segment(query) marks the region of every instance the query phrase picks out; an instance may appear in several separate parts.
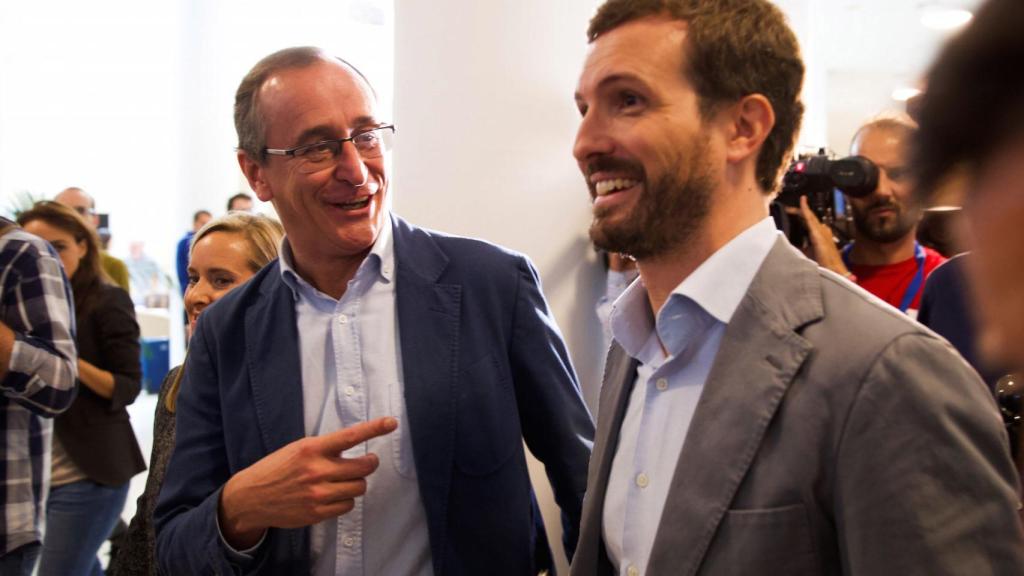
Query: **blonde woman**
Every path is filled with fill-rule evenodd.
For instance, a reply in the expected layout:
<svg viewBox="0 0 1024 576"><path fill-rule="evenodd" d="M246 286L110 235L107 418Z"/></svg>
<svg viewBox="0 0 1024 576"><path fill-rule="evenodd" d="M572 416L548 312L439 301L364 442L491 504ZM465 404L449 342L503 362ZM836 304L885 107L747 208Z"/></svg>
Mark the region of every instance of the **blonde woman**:
<svg viewBox="0 0 1024 576"><path fill-rule="evenodd" d="M283 230L278 222L264 216L241 212L233 212L207 223L195 236L191 245L188 269L188 284L185 294L185 306L190 328L194 327L203 310L233 289L245 282L276 257ZM112 573L118 575L157 575L154 556L155 536L152 520L153 510L174 445L176 400L183 372L181 365L170 371L162 384L155 417L153 448L150 460L150 471L144 492L137 501L137 510L120 549L112 562Z"/></svg>

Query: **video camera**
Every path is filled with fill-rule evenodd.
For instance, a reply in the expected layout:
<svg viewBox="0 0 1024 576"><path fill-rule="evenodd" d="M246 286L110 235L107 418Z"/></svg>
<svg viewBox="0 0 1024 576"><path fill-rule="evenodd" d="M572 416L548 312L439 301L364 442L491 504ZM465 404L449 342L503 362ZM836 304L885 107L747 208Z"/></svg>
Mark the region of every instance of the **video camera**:
<svg viewBox="0 0 1024 576"><path fill-rule="evenodd" d="M788 218L786 208L799 210L801 196L806 196L810 208L821 222L830 226L843 244L850 238L851 225L841 194L857 198L867 196L874 192L878 185L879 169L870 160L862 156L852 156L840 159L831 159L822 148L817 154L802 155L792 163L784 176L782 189L773 204L772 212L778 226L795 246L802 247L807 239L807 229L801 218Z"/></svg>

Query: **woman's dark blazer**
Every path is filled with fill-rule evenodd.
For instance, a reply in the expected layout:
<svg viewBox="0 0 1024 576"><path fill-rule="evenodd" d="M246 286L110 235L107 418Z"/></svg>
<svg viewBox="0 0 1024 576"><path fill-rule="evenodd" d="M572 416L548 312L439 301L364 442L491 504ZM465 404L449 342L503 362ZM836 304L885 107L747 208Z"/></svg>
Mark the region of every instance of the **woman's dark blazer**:
<svg viewBox="0 0 1024 576"><path fill-rule="evenodd" d="M110 285L101 285L92 305L77 316L76 340L80 358L114 375L113 398L103 398L80 382L77 397L70 408L54 420L54 432L71 459L88 478L97 483L110 486L121 486L146 467L125 407L135 400L141 390L140 333L131 299L122 288Z"/></svg>

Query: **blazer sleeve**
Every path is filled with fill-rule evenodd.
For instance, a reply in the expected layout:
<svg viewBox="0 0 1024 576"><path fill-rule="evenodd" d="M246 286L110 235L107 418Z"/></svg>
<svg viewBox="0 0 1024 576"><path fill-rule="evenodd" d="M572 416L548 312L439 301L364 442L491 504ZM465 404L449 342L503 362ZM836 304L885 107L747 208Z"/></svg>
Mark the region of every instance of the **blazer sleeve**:
<svg viewBox="0 0 1024 576"><path fill-rule="evenodd" d="M1024 534L1018 514L1018 479L1009 455L1007 436L990 393L974 371L944 343L932 336L914 333L899 337L882 352L868 372L848 417L837 452L835 506L843 573L880 575L1019 574L1024 562Z"/></svg>
<svg viewBox="0 0 1024 576"><path fill-rule="evenodd" d="M123 289L111 286L107 288L102 304L95 309L94 314L97 340L95 344L98 349L100 357L96 362L97 366L112 373L114 380L114 388L110 403L110 411L117 411L134 402L141 390L140 329L135 317L133 304L127 293Z"/></svg>
<svg viewBox="0 0 1024 576"><path fill-rule="evenodd" d="M177 401L175 443L154 511L154 522L156 534L156 558L160 574L258 574L268 546L263 545L254 560L242 563L233 561L221 539L217 521L220 492L231 475L225 443L215 357L208 344L210 336L205 330L207 318L201 318L192 338Z"/></svg>
<svg viewBox="0 0 1024 576"><path fill-rule="evenodd" d="M544 464L557 502L562 512L563 542L568 559L572 558L578 537L583 497L586 489L587 471L594 435L594 424L580 392L579 383L561 334L542 294L539 277L531 263L523 257L518 264L518 277L510 354L510 362L524 439L531 452Z"/></svg>

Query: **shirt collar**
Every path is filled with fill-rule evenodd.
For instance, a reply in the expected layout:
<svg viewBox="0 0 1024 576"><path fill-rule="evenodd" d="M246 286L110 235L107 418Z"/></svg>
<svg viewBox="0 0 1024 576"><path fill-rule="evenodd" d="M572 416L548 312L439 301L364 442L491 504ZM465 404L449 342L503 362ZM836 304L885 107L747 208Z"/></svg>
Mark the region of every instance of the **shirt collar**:
<svg viewBox="0 0 1024 576"><path fill-rule="evenodd" d="M383 224L373 245L370 252L361 264L353 280L369 273L374 274L374 279L378 279L385 283L391 283L394 277L395 269L394 244L393 240L392 221L388 213L383 220ZM318 290L310 284L296 272L294 257L287 235L282 238L279 249L280 271L282 279L292 291L294 299L298 300L303 293L310 294L319 294Z"/></svg>
<svg viewBox="0 0 1024 576"><path fill-rule="evenodd" d="M734 238L707 259L674 289L659 315L663 324L667 316L677 317L680 313L680 300L693 302L719 323L728 324L746 293L760 267L779 235L772 218L768 217L750 227ZM639 358L655 326L655 319L641 278L630 285L614 303L610 320L613 337L632 358Z"/></svg>

